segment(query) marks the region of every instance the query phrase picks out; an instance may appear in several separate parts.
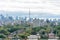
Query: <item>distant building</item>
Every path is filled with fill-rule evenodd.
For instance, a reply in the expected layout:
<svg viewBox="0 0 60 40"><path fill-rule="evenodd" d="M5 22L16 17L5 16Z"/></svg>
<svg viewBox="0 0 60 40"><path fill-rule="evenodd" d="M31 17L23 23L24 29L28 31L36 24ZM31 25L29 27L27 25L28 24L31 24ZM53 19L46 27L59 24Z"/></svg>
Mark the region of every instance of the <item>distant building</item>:
<svg viewBox="0 0 60 40"><path fill-rule="evenodd" d="M33 27L35 27L47 25L47 21L46 23L43 19L36 19L36 17L33 21Z"/></svg>
<svg viewBox="0 0 60 40"><path fill-rule="evenodd" d="M38 35L32 35L28 36L28 39L26 40L36 40L40 39L40 36Z"/></svg>
<svg viewBox="0 0 60 40"><path fill-rule="evenodd" d="M40 20L35 18L33 21L33 26L35 27L40 26Z"/></svg>
<svg viewBox="0 0 60 40"><path fill-rule="evenodd" d="M47 40L58 40L59 37L55 36L54 33L50 32L52 33L49 33L48 37L49 35L49 39Z"/></svg>
<svg viewBox="0 0 60 40"><path fill-rule="evenodd" d="M52 33L49 33L48 37L49 35L49 39L54 39L55 37L54 33L50 32Z"/></svg>

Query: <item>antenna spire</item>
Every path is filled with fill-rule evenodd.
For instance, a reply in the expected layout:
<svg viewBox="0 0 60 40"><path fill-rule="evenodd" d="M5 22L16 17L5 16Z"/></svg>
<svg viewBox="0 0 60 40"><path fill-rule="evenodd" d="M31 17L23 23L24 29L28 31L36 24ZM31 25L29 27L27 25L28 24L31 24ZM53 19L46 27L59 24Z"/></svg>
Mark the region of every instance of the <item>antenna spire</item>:
<svg viewBox="0 0 60 40"><path fill-rule="evenodd" d="M29 21L30 19L30 7L29 9Z"/></svg>

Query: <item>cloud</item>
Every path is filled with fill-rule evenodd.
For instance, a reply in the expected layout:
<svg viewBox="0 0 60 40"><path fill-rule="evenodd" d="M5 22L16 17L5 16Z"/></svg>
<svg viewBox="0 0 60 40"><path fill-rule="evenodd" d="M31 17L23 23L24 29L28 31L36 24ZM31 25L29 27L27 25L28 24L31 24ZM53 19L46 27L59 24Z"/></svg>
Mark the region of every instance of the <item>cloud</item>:
<svg viewBox="0 0 60 40"><path fill-rule="evenodd" d="M39 12L47 12L55 14L59 14L60 12L60 0L0 0L0 10L9 11L28 11L29 9L27 8L32 8L30 9L32 12L36 12L34 11Z"/></svg>

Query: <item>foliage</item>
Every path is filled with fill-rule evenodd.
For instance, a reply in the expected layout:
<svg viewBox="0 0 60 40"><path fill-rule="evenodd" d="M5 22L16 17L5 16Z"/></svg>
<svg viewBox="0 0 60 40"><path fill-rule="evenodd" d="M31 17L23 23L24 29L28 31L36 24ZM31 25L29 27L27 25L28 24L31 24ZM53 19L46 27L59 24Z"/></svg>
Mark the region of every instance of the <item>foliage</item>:
<svg viewBox="0 0 60 40"><path fill-rule="evenodd" d="M22 34L18 35L18 36L23 39L27 38L27 35L23 34Z"/></svg>
<svg viewBox="0 0 60 40"><path fill-rule="evenodd" d="M6 38L6 35L2 34L0 34L0 38Z"/></svg>
<svg viewBox="0 0 60 40"><path fill-rule="evenodd" d="M26 28L24 29L25 32L24 34L20 34L19 37L24 38L32 34L36 35L38 33L40 34L41 38L48 38L48 36L47 35L51 32L51 28L53 29L52 31L53 31L54 34L56 35L57 34L57 36L59 36L60 37L60 25L55 26L52 24L50 25L49 21L47 19L48 25L45 25L45 26L33 27L33 28L30 28L29 25L25 24L24 25L16 24L15 25L11 25L12 24L4 25L4 26L0 26L0 33L2 33L0 34L0 37L5 37L8 35L13 32L22 29L22 28ZM1 34L3 34L2 36ZM51 25L52 25L52 26ZM46 35L45 34L46 34Z"/></svg>

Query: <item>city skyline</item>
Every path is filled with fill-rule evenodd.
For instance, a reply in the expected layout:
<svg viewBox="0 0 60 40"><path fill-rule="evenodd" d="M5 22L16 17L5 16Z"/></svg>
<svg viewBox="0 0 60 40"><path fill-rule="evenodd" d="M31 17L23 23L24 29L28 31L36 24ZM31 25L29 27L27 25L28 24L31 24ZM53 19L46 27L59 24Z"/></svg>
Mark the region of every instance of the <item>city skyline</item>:
<svg viewBox="0 0 60 40"><path fill-rule="evenodd" d="M12 16L17 17L15 16L24 17L29 17L29 11L26 12L22 11L14 11L16 12L12 11L7 11L9 12L5 11L0 11L0 15L7 16ZM30 17L33 18L60 18L60 15L58 15L47 13L35 12L30 11Z"/></svg>

